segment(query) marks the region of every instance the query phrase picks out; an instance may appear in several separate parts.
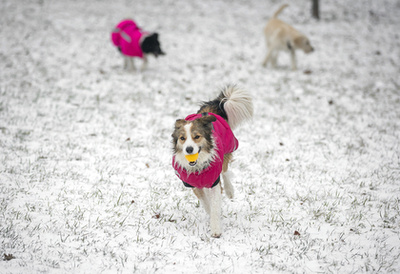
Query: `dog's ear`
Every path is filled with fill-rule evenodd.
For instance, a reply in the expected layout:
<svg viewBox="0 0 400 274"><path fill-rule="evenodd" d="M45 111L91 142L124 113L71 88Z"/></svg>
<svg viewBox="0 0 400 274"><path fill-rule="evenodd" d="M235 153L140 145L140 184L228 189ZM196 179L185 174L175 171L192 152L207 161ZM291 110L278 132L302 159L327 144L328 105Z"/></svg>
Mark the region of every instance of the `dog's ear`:
<svg viewBox="0 0 400 274"><path fill-rule="evenodd" d="M294 39L294 43L296 47L296 48L301 49L306 53L310 53L310 52L314 51L313 47L312 47L308 38L304 36L299 36Z"/></svg>
<svg viewBox="0 0 400 274"><path fill-rule="evenodd" d="M208 116L204 116L196 120L200 123L205 126L212 123L213 122L217 120L215 116L211 115L206 115Z"/></svg>
<svg viewBox="0 0 400 274"><path fill-rule="evenodd" d="M302 48L305 42L305 37L301 36L296 37L293 41L294 43L294 45L298 48Z"/></svg>
<svg viewBox="0 0 400 274"><path fill-rule="evenodd" d="M157 39L158 39L159 34L156 32L152 34L154 35L153 36Z"/></svg>
<svg viewBox="0 0 400 274"><path fill-rule="evenodd" d="M184 126L187 122L185 119L177 119L175 123L175 129L178 129Z"/></svg>
<svg viewBox="0 0 400 274"><path fill-rule="evenodd" d="M187 122L186 120L182 119L177 119L175 123L175 127L173 132L171 136L173 139L173 143L176 143L179 137L180 128L182 128Z"/></svg>

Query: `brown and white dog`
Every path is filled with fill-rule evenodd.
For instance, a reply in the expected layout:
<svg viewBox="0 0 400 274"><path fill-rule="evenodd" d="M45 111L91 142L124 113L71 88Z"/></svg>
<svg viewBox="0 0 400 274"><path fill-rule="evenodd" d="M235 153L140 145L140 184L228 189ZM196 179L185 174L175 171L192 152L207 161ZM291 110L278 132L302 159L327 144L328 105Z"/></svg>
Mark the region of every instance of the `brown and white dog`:
<svg viewBox="0 0 400 274"><path fill-rule="evenodd" d="M221 211L222 189L220 179L221 174L226 194L229 198L233 198L234 192L228 172L228 165L232 158L232 152L238 148L238 142L233 134L232 130L246 120L251 119L253 112L253 106L251 96L245 91L235 86L227 86L221 92L217 98L211 101L203 103L197 113L189 115L184 119L180 119L176 121L174 131L172 135L173 141L173 156L172 163L177 175L182 181L186 187L193 188L194 193L198 198L210 217L211 237L219 238L222 232L221 225Z"/></svg>
<svg viewBox="0 0 400 274"><path fill-rule="evenodd" d="M300 49L306 53L310 53L314 50L310 43L309 39L303 34L288 24L278 19L277 16L289 5L284 4L277 10L269 21L264 29L267 47L268 49L267 54L263 63L264 68L270 61L272 67L276 67L278 54L279 51L289 51L291 56L291 64L292 70L297 70L295 50Z"/></svg>

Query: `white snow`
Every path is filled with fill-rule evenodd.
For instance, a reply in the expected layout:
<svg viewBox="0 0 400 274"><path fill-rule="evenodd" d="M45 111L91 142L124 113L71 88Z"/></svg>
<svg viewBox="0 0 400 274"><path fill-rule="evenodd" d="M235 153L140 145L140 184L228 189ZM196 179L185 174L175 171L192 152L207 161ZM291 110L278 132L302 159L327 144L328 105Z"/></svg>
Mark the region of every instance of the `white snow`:
<svg viewBox="0 0 400 274"><path fill-rule="evenodd" d="M261 64L266 52L262 30L268 19L283 2L254 0L246 1L189 1L179 0L155 1L74 1L0 1L0 235L1 273L277 273L351 273L370 272L377 273L400 272L400 68L400 6L397 0L371 1L321 0L321 21L310 18L311 1L292 1L279 17L308 35L316 51L310 55L298 53L298 71L291 71L289 57L281 54L278 69L263 68ZM252 93L256 114L252 122L234 130L240 144L231 168L234 174L235 200L223 199L223 233L220 239L210 238L208 217L190 190L182 185L171 166L171 135L175 121L197 111L200 102L215 98L221 87L233 82ZM123 60L110 42L110 32L118 21L131 16L145 30L158 32L166 56L151 59L145 72L127 72L122 69Z"/></svg>

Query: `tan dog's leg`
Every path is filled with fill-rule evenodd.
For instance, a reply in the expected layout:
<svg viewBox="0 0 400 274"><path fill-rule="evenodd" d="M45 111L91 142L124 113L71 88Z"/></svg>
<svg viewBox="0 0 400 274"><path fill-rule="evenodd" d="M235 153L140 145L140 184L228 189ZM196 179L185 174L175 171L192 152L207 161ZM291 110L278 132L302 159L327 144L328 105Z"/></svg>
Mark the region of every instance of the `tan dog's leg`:
<svg viewBox="0 0 400 274"><path fill-rule="evenodd" d="M274 51L270 48L268 48L268 51L266 56L262 65L265 67L266 67L272 56L273 52Z"/></svg>
<svg viewBox="0 0 400 274"><path fill-rule="evenodd" d="M297 70L297 65L295 51L296 50L292 49L290 51L291 58L292 70Z"/></svg>
<svg viewBox="0 0 400 274"><path fill-rule="evenodd" d="M277 63L279 51L276 50L276 52L275 50L271 59L271 64L273 68L276 68L277 67Z"/></svg>
<svg viewBox="0 0 400 274"><path fill-rule="evenodd" d="M265 59L263 63L264 68L267 64L269 62L271 63L271 67L274 68L276 68L277 64L278 50L272 47L269 47L269 49Z"/></svg>
<svg viewBox="0 0 400 274"><path fill-rule="evenodd" d="M210 207L209 203L208 198L204 192L204 190L203 189L195 188L194 187L193 191L196 196L199 200L201 204L204 208L208 215L209 213L210 215Z"/></svg>
<svg viewBox="0 0 400 274"><path fill-rule="evenodd" d="M210 204L210 218L211 236L215 238L219 238L220 237L222 232L221 229L221 202L222 198L221 187L221 183L210 189L206 189L208 196Z"/></svg>

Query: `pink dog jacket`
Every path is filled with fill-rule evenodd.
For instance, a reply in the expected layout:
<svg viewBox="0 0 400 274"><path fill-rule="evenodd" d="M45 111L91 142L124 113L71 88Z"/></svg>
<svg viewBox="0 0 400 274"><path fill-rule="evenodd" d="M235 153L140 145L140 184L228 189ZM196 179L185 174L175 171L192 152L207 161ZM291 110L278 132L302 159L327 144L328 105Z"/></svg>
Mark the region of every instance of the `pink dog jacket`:
<svg viewBox="0 0 400 274"><path fill-rule="evenodd" d="M211 165L199 172L188 174L186 170L180 166L175 161L175 157L173 155L172 164L178 177L182 180L185 186L189 187L204 188L211 188L219 183L219 177L222 170L223 161L224 155L232 152L237 149L239 144L228 124L222 117L213 113L208 113L208 115L213 115L218 119L213 123L213 130L212 132L216 148L216 156L214 161L209 164ZM191 114L184 119L190 121L200 118L203 114Z"/></svg>
<svg viewBox="0 0 400 274"><path fill-rule="evenodd" d="M133 57L138 57L143 58L143 52L140 46L140 38L147 32L144 32L138 27L134 21L130 20L125 20L120 22L112 32L111 37L113 44L119 48L122 54Z"/></svg>

